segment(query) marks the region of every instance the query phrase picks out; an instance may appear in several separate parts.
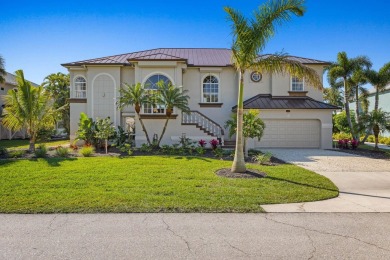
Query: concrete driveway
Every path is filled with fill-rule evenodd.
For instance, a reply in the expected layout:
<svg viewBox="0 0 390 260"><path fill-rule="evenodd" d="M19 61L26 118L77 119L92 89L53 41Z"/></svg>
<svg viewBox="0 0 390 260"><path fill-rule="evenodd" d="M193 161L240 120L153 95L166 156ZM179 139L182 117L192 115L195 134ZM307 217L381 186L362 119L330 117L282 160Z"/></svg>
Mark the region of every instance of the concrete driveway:
<svg viewBox="0 0 390 260"><path fill-rule="evenodd" d="M261 206L268 212L390 212L390 160L385 160L373 159L354 155L336 151L312 149L266 149L276 157L285 161L313 171L329 178L340 189L340 194L337 198L316 202L266 205Z"/></svg>

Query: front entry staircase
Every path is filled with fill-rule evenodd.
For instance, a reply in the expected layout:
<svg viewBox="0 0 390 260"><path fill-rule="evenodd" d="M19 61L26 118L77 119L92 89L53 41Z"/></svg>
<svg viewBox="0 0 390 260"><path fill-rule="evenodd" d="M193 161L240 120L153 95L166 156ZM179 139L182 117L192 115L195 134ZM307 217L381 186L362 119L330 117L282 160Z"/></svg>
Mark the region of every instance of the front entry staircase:
<svg viewBox="0 0 390 260"><path fill-rule="evenodd" d="M210 136L216 137L219 141L222 147L224 144L224 131L222 127L217 123L198 111L191 111L188 113L182 113L182 125L194 125L205 133Z"/></svg>

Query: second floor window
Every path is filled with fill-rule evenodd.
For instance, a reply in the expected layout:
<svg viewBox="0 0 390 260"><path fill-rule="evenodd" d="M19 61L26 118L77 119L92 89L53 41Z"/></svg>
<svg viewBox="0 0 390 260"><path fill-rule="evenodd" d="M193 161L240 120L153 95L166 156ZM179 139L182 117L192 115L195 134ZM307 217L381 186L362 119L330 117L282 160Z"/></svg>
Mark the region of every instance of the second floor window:
<svg viewBox="0 0 390 260"><path fill-rule="evenodd" d="M75 77L74 84L74 98L86 98L86 79L80 76L76 78Z"/></svg>
<svg viewBox="0 0 390 260"><path fill-rule="evenodd" d="M219 83L218 79L214 76L212 75L208 75L210 76L205 77L203 81L203 87L202 85L203 94L203 98L202 102L207 103L215 103L219 102Z"/></svg>
<svg viewBox="0 0 390 260"><path fill-rule="evenodd" d="M149 92L153 92L157 91L158 87L158 83L160 82L164 84L172 84L170 80L165 76L160 74L156 74L148 78L145 83L145 90L148 90ZM146 114L165 114L165 106L157 104L153 106L150 104L146 104L143 108L143 112Z"/></svg>
<svg viewBox="0 0 390 260"><path fill-rule="evenodd" d="M304 91L304 79L303 79L296 77L293 76L291 80L291 91Z"/></svg>

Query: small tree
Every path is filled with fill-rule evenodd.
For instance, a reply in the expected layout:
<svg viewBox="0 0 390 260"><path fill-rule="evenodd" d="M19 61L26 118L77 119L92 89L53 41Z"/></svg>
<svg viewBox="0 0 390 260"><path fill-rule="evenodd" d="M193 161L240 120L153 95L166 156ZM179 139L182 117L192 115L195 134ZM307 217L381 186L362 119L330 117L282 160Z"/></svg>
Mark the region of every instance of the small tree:
<svg viewBox="0 0 390 260"><path fill-rule="evenodd" d="M265 125L265 124L259 116L259 110L251 109L248 112L244 113L243 118L243 129L244 145L244 149L246 156L248 156L246 147L246 143L248 138L257 138L259 142L264 133ZM236 133L237 129L237 118L236 114L232 114L231 119L225 122L225 126L224 127L229 130L229 137L231 137Z"/></svg>
<svg viewBox="0 0 390 260"><path fill-rule="evenodd" d="M166 112L166 121L159 139L157 143L157 147L159 147L161 141L166 131L167 126L173 112L174 108L180 109L182 112L187 113L190 111L188 104L189 96L185 94L189 91L183 90L182 87L176 87L170 84L167 84L161 80L158 84L158 89L156 93L151 96L150 102L154 105L160 105L164 107Z"/></svg>
<svg viewBox="0 0 390 260"><path fill-rule="evenodd" d="M334 126L336 128L340 131L344 133L352 134L351 128L350 128L346 114L345 110L333 116ZM350 111L352 127L353 127L355 131L354 132L358 130L357 124L355 120L354 112L352 110L351 113Z"/></svg>
<svg viewBox="0 0 390 260"><path fill-rule="evenodd" d="M108 141L109 137L115 134L115 128L116 127L112 126L112 123L109 116L108 118L102 119L97 118L96 123L96 127L95 136L96 138L104 140L105 150L106 155L108 152Z"/></svg>
<svg viewBox="0 0 390 260"><path fill-rule="evenodd" d="M367 129L372 129L373 132L375 137L375 149L378 149L379 136L379 132L381 131L390 130L390 117L389 113L385 112L380 109L376 110L374 109L373 111L367 114L362 116L362 120L364 124Z"/></svg>

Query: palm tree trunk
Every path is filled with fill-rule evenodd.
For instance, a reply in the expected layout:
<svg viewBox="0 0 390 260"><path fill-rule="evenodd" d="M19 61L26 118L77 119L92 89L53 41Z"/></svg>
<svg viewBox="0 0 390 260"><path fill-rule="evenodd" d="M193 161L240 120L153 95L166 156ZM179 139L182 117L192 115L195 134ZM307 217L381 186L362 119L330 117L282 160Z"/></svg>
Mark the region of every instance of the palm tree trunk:
<svg viewBox="0 0 390 260"><path fill-rule="evenodd" d="M238 93L237 116L237 124L236 141L235 154L233 163L231 169L232 172L237 173L242 173L246 172L245 160L244 156L243 147L243 99L244 77L244 71L241 70L239 74L240 79Z"/></svg>
<svg viewBox="0 0 390 260"><path fill-rule="evenodd" d="M377 111L379 106L379 89L377 86L376 88L375 103L374 110Z"/></svg>
<svg viewBox="0 0 390 260"><path fill-rule="evenodd" d="M145 134L147 141L148 145L152 145L151 144L147 131L142 119L141 118L140 114L138 112L137 114L138 118L140 122L142 130Z"/></svg>
<svg viewBox="0 0 390 260"><path fill-rule="evenodd" d="M356 86L355 97L356 106L355 109L355 115L357 124L359 124L360 120L360 113L359 109L360 105L359 98L359 85Z"/></svg>
<svg viewBox="0 0 390 260"><path fill-rule="evenodd" d="M35 152L35 144L36 140L35 136L31 136L30 138L29 145L29 151L31 152Z"/></svg>
<svg viewBox="0 0 390 260"><path fill-rule="evenodd" d="M356 139L356 138L353 127L350 114L349 102L348 97L349 99L349 91L348 91L346 83L347 79L345 77L344 79L344 96L345 110L348 123L348 124L350 128L351 134L354 139Z"/></svg>
<svg viewBox="0 0 390 260"><path fill-rule="evenodd" d="M105 139L105 152L107 155L108 151L108 141L109 140Z"/></svg>
<svg viewBox="0 0 390 260"><path fill-rule="evenodd" d="M157 146L158 147L160 146L160 142L161 142L163 136L164 136L167 126L168 122L170 118L170 116L167 116L166 121L163 128L162 132L158 141Z"/></svg>
<svg viewBox="0 0 390 260"><path fill-rule="evenodd" d="M375 148L376 150L380 148L378 148L379 136L379 127L376 123L373 128L373 130L375 138Z"/></svg>

